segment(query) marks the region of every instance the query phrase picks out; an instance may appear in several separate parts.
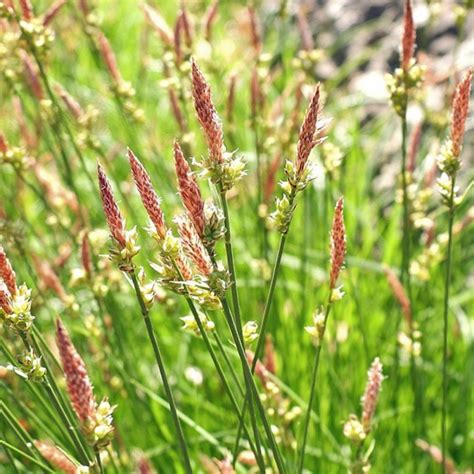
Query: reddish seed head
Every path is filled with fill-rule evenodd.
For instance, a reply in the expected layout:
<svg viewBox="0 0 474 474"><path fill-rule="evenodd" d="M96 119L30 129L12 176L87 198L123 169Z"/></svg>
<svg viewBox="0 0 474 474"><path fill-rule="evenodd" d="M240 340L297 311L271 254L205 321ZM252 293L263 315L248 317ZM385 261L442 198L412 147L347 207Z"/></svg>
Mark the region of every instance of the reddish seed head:
<svg viewBox="0 0 474 474"><path fill-rule="evenodd" d="M230 76L228 88L227 103L226 112L227 120L230 122L234 121L233 120L235 101L235 95L237 75L235 73Z"/></svg>
<svg viewBox="0 0 474 474"><path fill-rule="evenodd" d="M223 162L223 136L222 125L218 116L212 100L210 88L205 79L196 62L192 60L192 90L195 108L200 123L205 133L211 159L219 163Z"/></svg>
<svg viewBox="0 0 474 474"><path fill-rule="evenodd" d="M261 42L260 27L256 12L254 6L249 6L248 9L250 22L251 36L252 45L257 55L260 53L261 47Z"/></svg>
<svg viewBox="0 0 474 474"><path fill-rule="evenodd" d="M344 223L343 206L343 198L341 197L337 202L332 226L331 237L331 261L330 284L330 288L334 289L341 269L343 265L346 252L346 236Z"/></svg>
<svg viewBox="0 0 474 474"><path fill-rule="evenodd" d="M174 48L176 60L176 64L180 65L182 61L182 54L181 39L183 27L182 22L182 17L183 16L179 15L176 20L173 37L174 35Z"/></svg>
<svg viewBox="0 0 474 474"><path fill-rule="evenodd" d="M8 289L9 293L13 296L16 294L17 290L16 276L14 271L8 258L2 246L0 246L0 278L5 284Z"/></svg>
<svg viewBox="0 0 474 474"><path fill-rule="evenodd" d="M189 47L192 45L192 40L193 34L191 22L187 13L186 6L185 8L185 3L184 0L181 4L181 10L180 14L183 28L186 45Z"/></svg>
<svg viewBox="0 0 474 474"><path fill-rule="evenodd" d="M271 373L274 374L276 373L276 361L275 352L271 335L267 335L265 340L264 361L265 368Z"/></svg>
<svg viewBox="0 0 474 474"><path fill-rule="evenodd" d="M28 21L32 20L34 16L33 9L33 8L30 1L28 0L19 0L20 6L22 13L23 18Z"/></svg>
<svg viewBox="0 0 474 474"><path fill-rule="evenodd" d="M92 265L90 253L90 249L88 236L88 232L86 231L83 236L81 246L81 259L83 267L88 277L92 276Z"/></svg>
<svg viewBox="0 0 474 474"><path fill-rule="evenodd" d="M184 214L176 218L175 221L178 227L178 231L180 236L184 251L187 256L194 264L196 268L203 276L208 277L213 271L213 267L209 255L197 233L194 226Z"/></svg>
<svg viewBox="0 0 474 474"><path fill-rule="evenodd" d="M111 46L108 40L103 33L99 31L97 37L98 41L98 45L100 53L109 73L112 78L116 83L120 83L122 80L117 64L116 58Z"/></svg>
<svg viewBox="0 0 474 474"><path fill-rule="evenodd" d="M7 287L1 282L0 283L0 308L7 314L11 314L12 310L11 305L11 297Z"/></svg>
<svg viewBox="0 0 474 474"><path fill-rule="evenodd" d="M255 375L260 379L261 383L265 386L268 380L268 372L269 372L263 363L258 359L257 359L255 367ZM250 365L252 365L255 358L255 354L251 351L250 350L246 350L246 357L249 364Z"/></svg>
<svg viewBox="0 0 474 474"><path fill-rule="evenodd" d="M79 419L83 421L94 416L96 411L97 404L93 392L92 385L88 376L85 364L72 343L67 331L58 317L56 324L56 340L60 355L61 362L64 372L66 380L68 393L74 409Z"/></svg>
<svg viewBox="0 0 474 474"><path fill-rule="evenodd" d="M382 366L378 357L374 359L374 360L368 372L368 380L365 392L361 400L363 409L362 416L362 422L364 429L366 432L370 431L371 422L373 418L377 404L382 382L383 381Z"/></svg>
<svg viewBox="0 0 474 474"><path fill-rule="evenodd" d="M420 449L430 455L433 460L439 464L443 464L443 455L441 450L437 446L431 445L425 441L421 439L417 439L415 443ZM445 470L446 474L456 474L457 471L453 461L448 457L445 461Z"/></svg>
<svg viewBox="0 0 474 474"><path fill-rule="evenodd" d="M24 67L25 76L33 94L37 100L43 100L43 92L40 80L38 74L37 70L30 57L27 53L23 51L21 55Z"/></svg>
<svg viewBox="0 0 474 474"><path fill-rule="evenodd" d="M171 107L172 112L178 125L180 129L183 134L186 130L186 122L183 115L175 90L169 86L168 91Z"/></svg>
<svg viewBox="0 0 474 474"><path fill-rule="evenodd" d="M66 0L57 0L57 1L53 3L49 9L46 12L43 17L43 24L44 26L48 26L53 20L57 15L60 10L66 2Z"/></svg>
<svg viewBox="0 0 474 474"><path fill-rule="evenodd" d="M108 226L112 236L119 245L124 248L126 244L125 233L125 226L123 217L115 200L111 186L101 165L98 163L98 178L101 198L104 212Z"/></svg>
<svg viewBox="0 0 474 474"><path fill-rule="evenodd" d="M163 213L160 205L160 201L154 189L149 176L144 167L130 149L128 149L128 157L133 176L143 204L147 212L150 219L154 226L159 237L163 239L166 234L166 227L164 221Z"/></svg>
<svg viewBox="0 0 474 474"><path fill-rule="evenodd" d="M412 319L411 306L410 301L400 281L394 272L390 269L386 267L385 271L387 278L389 284L395 297L400 305L403 313L410 328L412 327Z"/></svg>
<svg viewBox="0 0 474 474"><path fill-rule="evenodd" d="M173 32L161 15L155 9L145 3L143 6L144 13L146 18L150 24L164 43L172 48L174 42L173 37Z"/></svg>
<svg viewBox="0 0 474 474"><path fill-rule="evenodd" d="M465 125L468 113L472 78L473 72L471 67L466 73L464 77L458 85L457 85L453 101L452 109L451 128L452 153L456 157L460 156L465 129Z"/></svg>
<svg viewBox="0 0 474 474"><path fill-rule="evenodd" d="M300 129L297 147L297 155L296 164L298 176L301 176L305 168L311 151L315 145L315 136L317 129L317 123L319 110L320 92L320 87L319 83L316 87L315 91L308 108L303 122Z"/></svg>
<svg viewBox="0 0 474 474"><path fill-rule="evenodd" d="M401 63L402 69L406 72L408 69L409 65L414 53L414 49L416 36L416 31L414 25L412 7L411 0L405 0L404 13L404 21L402 41L401 59Z"/></svg>
<svg viewBox="0 0 474 474"><path fill-rule="evenodd" d="M46 260L35 255L33 255L33 260L36 271L40 280L44 287L54 292L58 297L61 301L65 301L69 298L58 276L54 270L51 266Z"/></svg>
<svg viewBox="0 0 474 474"><path fill-rule="evenodd" d="M208 8L205 14L204 23L205 39L210 42L212 38L212 34L213 26L217 16L218 10L218 0L214 0Z"/></svg>
<svg viewBox="0 0 474 474"><path fill-rule="evenodd" d="M8 144L3 134L0 133L0 152L5 153L8 151Z"/></svg>
<svg viewBox="0 0 474 474"><path fill-rule="evenodd" d="M200 238L202 238L204 234L205 221L204 218L204 202L201 196L200 190L194 175L193 175L189 166L185 159L179 144L176 140L174 146L174 155L176 172L178 180L179 190L183 203L188 212L189 217L193 223Z"/></svg>
<svg viewBox="0 0 474 474"><path fill-rule="evenodd" d="M61 472L67 474L76 474L78 471L77 466L60 450L55 446L51 444L36 440L34 443L35 446L41 454L50 464L56 468Z"/></svg>

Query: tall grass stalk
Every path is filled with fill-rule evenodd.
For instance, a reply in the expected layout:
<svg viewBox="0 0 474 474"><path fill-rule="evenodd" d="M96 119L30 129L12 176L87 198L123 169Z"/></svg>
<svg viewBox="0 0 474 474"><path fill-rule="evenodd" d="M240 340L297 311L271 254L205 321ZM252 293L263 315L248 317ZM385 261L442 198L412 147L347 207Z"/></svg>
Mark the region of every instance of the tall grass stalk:
<svg viewBox="0 0 474 474"><path fill-rule="evenodd" d="M453 227L455 211L455 201L454 203L456 175L451 176L451 190L448 205L449 220L448 225L448 241L444 291L443 318L443 378L442 401L441 439L442 461L442 470L444 473L446 469L447 449L447 430L448 390L448 320L449 304L450 288L452 268L452 254L453 232Z"/></svg>
<svg viewBox="0 0 474 474"><path fill-rule="evenodd" d="M304 465L305 452L310 421L312 408L316 391L315 390L320 357L327 322L331 308L331 303L329 298L327 305L326 303L323 329L320 338L318 346L317 346L314 360L310 387L310 393L304 421L303 432L299 456L298 469L298 473L302 473Z"/></svg>
<svg viewBox="0 0 474 474"><path fill-rule="evenodd" d="M182 455L185 471L188 474L192 474L193 470L192 471L191 463L184 434L180 423L174 398L168 379L161 353L154 331L148 310L143 299L135 271L133 269L130 276L147 330L147 333L153 349L157 365L159 369L170 410L178 439L179 445Z"/></svg>

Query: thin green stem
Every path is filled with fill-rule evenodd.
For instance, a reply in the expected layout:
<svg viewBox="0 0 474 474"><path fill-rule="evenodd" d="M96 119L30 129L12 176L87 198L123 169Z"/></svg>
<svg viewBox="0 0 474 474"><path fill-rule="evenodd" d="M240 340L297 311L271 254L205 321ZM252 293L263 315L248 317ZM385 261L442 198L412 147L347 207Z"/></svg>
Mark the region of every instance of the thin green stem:
<svg viewBox="0 0 474 474"><path fill-rule="evenodd" d="M258 411L264 427L265 432L275 459L279 473L284 474L286 470L280 451L276 442L270 425L266 417L265 411L259 396L249 365L247 361L244 347L239 337L230 309L227 299L224 296L221 301L229 328L235 343L239 357L240 357L246 384L247 396L246 398L249 402L249 408L251 419L255 418L254 406L254 402Z"/></svg>
<svg viewBox="0 0 474 474"><path fill-rule="evenodd" d="M184 467L187 474L192 474L192 470L191 463L183 431L180 423L174 398L168 379L166 371L161 353L149 314L148 310L143 299L138 281L134 269L130 274L130 275L145 324L150 342L152 346L159 371L162 379L163 385L173 420L184 463Z"/></svg>
<svg viewBox="0 0 474 474"><path fill-rule="evenodd" d="M94 449L97 465L100 474L104 474L104 470L102 462L100 455L100 451L97 447Z"/></svg>
<svg viewBox="0 0 474 474"><path fill-rule="evenodd" d="M7 449L17 454L18 454L38 466L46 472L54 474L55 471L51 469L44 464L40 462L33 457L29 456L29 455L10 444L3 440L0 440L0 445L4 446Z"/></svg>
<svg viewBox="0 0 474 474"><path fill-rule="evenodd" d="M316 350L312 374L310 394L304 423L303 434L299 458L299 462L298 473L302 474L304 463L305 451L309 427L310 417L314 401L316 381L318 370L321 351L327 322L331 308L331 304L329 300L326 307L323 327L318 345Z"/></svg>
<svg viewBox="0 0 474 474"><path fill-rule="evenodd" d="M449 200L448 246L447 252L446 272L444 294L443 319L443 385L442 408L441 434L442 442L442 471L446 472L447 437L447 408L448 376L447 372L448 362L448 321L449 301L452 265L452 255L453 227L455 210L454 199L454 195L456 178L454 174L451 178L451 190Z"/></svg>
<svg viewBox="0 0 474 474"><path fill-rule="evenodd" d="M229 214L226 195L225 191L219 187L222 208L224 215L224 220L226 232L225 233L225 246L228 266L232 281L231 288L235 320L239 336L242 342L243 341L242 328L242 323L240 313L240 307L238 293L236 274L234 262L233 251L231 239L231 231Z"/></svg>

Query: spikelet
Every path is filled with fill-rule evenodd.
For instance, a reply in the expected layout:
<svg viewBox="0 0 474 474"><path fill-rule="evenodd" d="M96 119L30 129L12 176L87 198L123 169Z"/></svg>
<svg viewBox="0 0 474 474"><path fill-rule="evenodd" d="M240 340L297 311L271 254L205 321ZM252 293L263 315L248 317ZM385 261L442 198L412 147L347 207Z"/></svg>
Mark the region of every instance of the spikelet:
<svg viewBox="0 0 474 474"><path fill-rule="evenodd" d="M27 20L28 21L32 20L34 16L33 8L31 4L30 0L19 0L20 6L22 13L23 19Z"/></svg>
<svg viewBox="0 0 474 474"><path fill-rule="evenodd" d="M30 57L25 51L21 51L21 56L24 68L25 77L28 84L33 94L38 101L43 100L44 96L43 91L39 77L37 69Z"/></svg>
<svg viewBox="0 0 474 474"><path fill-rule="evenodd" d="M7 314L12 314L11 297L7 287L2 283L4 282L0 282L0 309L2 310Z"/></svg>
<svg viewBox="0 0 474 474"><path fill-rule="evenodd" d="M413 323L412 318L411 306L410 301L401 282L400 281L397 276L390 268L386 267L385 272L388 282L392 290L393 294L400 305L401 308L409 327L412 328Z"/></svg>
<svg viewBox="0 0 474 474"><path fill-rule="evenodd" d="M415 44L416 32L414 25L412 7L411 0L405 0L404 11L404 20L402 40L401 56L400 59L401 65L404 72L407 72L410 66L411 61L413 57Z"/></svg>
<svg viewBox="0 0 474 474"><path fill-rule="evenodd" d="M101 199L104 212L111 235L121 248L125 248L126 243L125 230L125 225L123 217L115 200L111 186L101 165L98 163L98 176Z"/></svg>
<svg viewBox="0 0 474 474"><path fill-rule="evenodd" d="M179 143L175 140L174 147L174 155L176 172L178 180L178 185L183 204L188 212L188 215L195 227L197 233L202 240L205 227L204 204L198 184L188 164L185 159Z"/></svg>
<svg viewBox="0 0 474 474"><path fill-rule="evenodd" d="M143 6L144 13L146 18L166 46L173 47L173 32L164 19L155 9L145 3Z"/></svg>
<svg viewBox="0 0 474 474"><path fill-rule="evenodd" d="M204 277L208 277L213 271L213 267L209 255L197 233L194 226L190 221L186 215L180 215L175 218L184 251L188 258L193 262L197 269Z"/></svg>
<svg viewBox="0 0 474 474"><path fill-rule="evenodd" d="M103 60L111 77L116 84L120 84L122 81L121 75L119 71L115 55L109 42L105 35L100 31L98 31L97 34L98 47Z"/></svg>
<svg viewBox="0 0 474 474"><path fill-rule="evenodd" d="M458 85L455 92L452 108L451 129L452 152L455 157L459 157L461 151L465 128L465 125L468 113L471 84L473 72L471 67L466 73L464 77Z"/></svg>
<svg viewBox="0 0 474 474"><path fill-rule="evenodd" d="M62 451L52 444L37 440L33 441L35 446L41 454L50 464L63 473L68 474L77 474L78 468Z"/></svg>
<svg viewBox="0 0 474 474"><path fill-rule="evenodd" d="M70 296L68 296L57 274L48 262L43 258L41 258L36 255L32 255L33 260L36 271L41 282L44 287L52 291L57 295L59 299L65 303L70 302Z"/></svg>
<svg viewBox="0 0 474 474"><path fill-rule="evenodd" d="M90 249L88 232L85 231L82 238L81 245L81 260L83 268L88 278L90 278L92 274L92 262L90 253Z"/></svg>
<svg viewBox="0 0 474 474"><path fill-rule="evenodd" d="M236 84L237 80L237 76L235 73L230 76L228 87L228 92L226 106L226 116L229 123L233 122L234 115L235 99Z"/></svg>
<svg viewBox="0 0 474 474"><path fill-rule="evenodd" d="M260 27L255 8L252 4L248 9L250 24L251 39L252 45L257 56L261 53L262 43L260 31Z"/></svg>
<svg viewBox="0 0 474 474"><path fill-rule="evenodd" d="M66 0L58 0L52 4L44 14L43 17L43 26L48 26L53 20L57 15L66 2Z"/></svg>
<svg viewBox="0 0 474 474"><path fill-rule="evenodd" d="M128 154L130 166L133 174L134 180L142 200L142 202L155 229L160 239L164 239L167 231L164 221L163 213L160 205L160 201L154 189L149 176L144 167L130 149L128 149Z"/></svg>
<svg viewBox="0 0 474 474"><path fill-rule="evenodd" d="M171 83L168 89L168 93L172 112L179 127L181 132L185 133L187 128L185 119L180 107L177 95Z"/></svg>
<svg viewBox="0 0 474 474"><path fill-rule="evenodd" d="M383 379L382 366L378 357L374 359L368 373L368 379L365 392L361 400L363 410L362 411L362 424L366 433L370 431L371 427L371 423L375 412Z"/></svg>
<svg viewBox="0 0 474 474"><path fill-rule="evenodd" d="M320 85L318 84L309 105L303 122L300 129L297 147L296 172L298 177L302 176L308 160L311 151L315 145L315 134L317 130L317 123L320 105Z"/></svg>
<svg viewBox="0 0 474 474"><path fill-rule="evenodd" d="M331 256L330 287L331 291L335 289L336 283L341 269L343 265L346 251L346 236L344 223L343 206L343 198L341 197L337 202L331 232L331 246L330 250Z"/></svg>
<svg viewBox="0 0 474 474"><path fill-rule="evenodd" d="M267 334L265 340L264 359L264 363L265 367L270 373L275 374L276 372L276 361L275 352L271 335Z"/></svg>
<svg viewBox="0 0 474 474"><path fill-rule="evenodd" d="M192 92L194 100L194 104L197 115L202 128L205 134L209 150L210 159L218 163L223 163L223 148L224 150L222 125L212 101L210 88L205 79L196 62L192 60Z"/></svg>
<svg viewBox="0 0 474 474"><path fill-rule="evenodd" d="M155 472L150 462L145 456L141 456L137 463L137 466L138 474L154 474Z"/></svg>
<svg viewBox="0 0 474 474"><path fill-rule="evenodd" d="M3 247L0 245L0 278L5 284L11 296L15 296L17 292L17 288L16 277L15 273L7 256Z"/></svg>
<svg viewBox="0 0 474 474"><path fill-rule="evenodd" d="M176 21L173 35L174 37L174 48L176 63L178 66L182 63L183 53L181 43L181 39L183 27L182 24L182 19L181 15L178 15Z"/></svg>
<svg viewBox="0 0 474 474"><path fill-rule="evenodd" d="M180 10L180 14L184 35L185 40L187 47L191 47L193 39L193 28L185 6L185 2L183 0L181 3Z"/></svg>
<svg viewBox="0 0 474 474"><path fill-rule="evenodd" d="M67 389L73 408L82 423L94 417L96 413L97 403L93 393L92 385L88 376L85 364L72 343L67 331L58 317L56 324L56 339L61 361L65 376L67 385Z"/></svg>
<svg viewBox="0 0 474 474"><path fill-rule="evenodd" d="M257 359L255 363L255 374L260 380L263 386L265 386L268 380L268 371L264 364L259 360L261 359ZM255 355L252 351L248 350L246 350L246 357L249 364L250 365L254 364Z"/></svg>
<svg viewBox="0 0 474 474"><path fill-rule="evenodd" d="M441 464L443 463L443 456L441 450L437 446L431 445L427 442L421 439L417 439L415 443L417 447L418 447L423 451L430 455L430 456L436 463ZM445 461L445 474L456 474L456 468L452 459L446 458Z"/></svg>
<svg viewBox="0 0 474 474"><path fill-rule="evenodd" d="M205 38L209 43L212 38L212 30L217 16L219 3L218 0L214 0L209 6L205 14L203 22L204 24L204 32Z"/></svg>

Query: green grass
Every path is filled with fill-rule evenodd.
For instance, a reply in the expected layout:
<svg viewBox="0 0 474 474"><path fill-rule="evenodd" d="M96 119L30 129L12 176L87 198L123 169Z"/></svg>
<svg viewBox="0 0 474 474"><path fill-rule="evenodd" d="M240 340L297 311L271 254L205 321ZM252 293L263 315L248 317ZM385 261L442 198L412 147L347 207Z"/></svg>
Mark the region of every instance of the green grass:
<svg viewBox="0 0 474 474"><path fill-rule="evenodd" d="M399 359L397 401L393 396L396 384L397 328L403 316L384 275L384 264L398 271L401 262L402 204L395 201L400 157L401 126L388 101L377 105L377 114L367 115L371 100L349 90L347 80L357 73L358 62L354 58L323 85L325 97L324 116L332 118L327 141L340 147L343 157L338 180L319 178L300 195L286 245L268 325L275 349L277 371L272 380L292 407L301 407L303 414L289 425L280 448L289 473L296 472L298 448L309 391L315 347L303 327L311 325L313 312L327 301L329 264L329 236L334 206L339 196L344 195L347 238L346 268L339 279L346 296L332 308L321 356L305 460L307 472L346 472L352 458L350 442L343 435L343 424L351 413L360 414L360 402L371 361L378 355L384 366L384 381L373 428L363 448L375 443L370 459L374 472L433 472L440 467L414 444L419 437L440 448L441 441L444 251L424 282L412 277L414 319L421 330L422 351L417 370L422 394L422 410L415 413L409 360ZM24 184L11 165L0 164L0 242L9 256L18 278L32 289L34 323L54 353L54 319L60 315L87 366L98 400L106 395L117 408L114 414L115 436L111 447L119 456L117 472L131 472L142 454L161 472L184 472L173 424L132 285L118 272L99 308L88 285L70 286L71 270L80 267L80 228L67 205L53 205L68 232L58 225L50 209ZM85 107L90 104L100 112L94 130L105 156L87 148L83 153L87 170L94 179L97 159L104 163L129 229L137 225L142 250L134 261L145 268L147 279L158 278L148 263L156 258L156 246L143 229L148 222L129 171L126 149L129 145L149 171L169 225L180 208L171 148L175 138L183 138L172 115L164 82L164 45L146 24L137 3L122 1L112 8L110 2L96 2L102 29L115 51L121 75L138 91L134 100L144 111L145 121L138 124L122 113L109 89L110 79L100 58L95 56L78 19L80 14L73 1L64 7L52 24L56 37L44 66L51 84L59 83ZM250 78L255 60L243 26L248 14L239 2L221 1L211 48L200 40L193 53L211 84L214 101L223 122L226 144L246 157L248 174L228 196L242 320L261 320L279 237L278 231L268 232L268 259L262 255L262 222L257 216L256 155L250 117ZM232 451L239 422L201 338L182 331L180 317L190 313L184 298L169 292L150 312L176 401L195 472L203 472L202 456L221 458ZM448 420L448 453L461 473L472 467L474 436L473 400L474 346L473 236L472 223L455 236L449 317ZM296 154L297 127L286 145L283 140L292 119L297 85L302 79L308 87L297 114L298 127L318 76L295 66L294 59L300 46L296 20L291 16L266 15L263 51L271 56L271 78L266 62L261 65L266 100L258 128L263 142L262 161L269 164L277 153L284 154L277 179L284 179L283 160ZM1 76L0 129L11 146L25 145L12 109L13 96L21 97L30 133L41 123L37 144L28 154L51 173L53 188L66 187L53 126L40 116L40 107L20 73L13 91ZM60 427L42 386L1 370L0 398L33 439L51 440L75 457L76 452ZM24 444L0 407L0 472L47 472L37 463L45 461ZM62 136L88 229L106 229L97 186L92 187L67 136ZM192 104L189 74L184 72L182 82L191 132L186 141L188 153L198 159L208 153ZM38 274L33 255L52 266L66 290L79 303L77 312L67 307ZM443 140L448 128L426 119L414 178L422 180L425 158L435 140ZM210 313L243 388L240 362L221 311ZM436 237L447 231L448 217L434 184L426 215L435 219ZM459 181L462 192L472 180L472 130L467 133ZM2 325L0 365L10 364L7 353L15 355L22 351L18 338ZM229 78L235 71L238 80L233 125L224 120ZM471 191L455 213L457 223L474 210ZM424 250L421 231L412 232L412 254L415 259ZM165 1L159 10L171 25L179 6ZM194 385L185 374L190 366L200 369L204 382ZM200 1L191 6L197 29L206 9ZM107 260L108 243L94 250L94 264ZM47 357L55 379L65 395L62 371ZM62 267L55 264L64 246L70 246L73 254ZM200 179L203 195L218 202L216 190ZM22 176L45 193L30 166ZM334 54L351 41L350 31L327 54ZM80 129L69 114L65 119L77 140ZM355 26L353 34L372 29L376 23ZM226 261L223 241L216 246L219 260ZM273 416L270 422L282 428L283 417ZM42 12L47 2L36 2L35 9ZM362 60L373 52L368 48L360 52ZM232 374L219 355L229 380ZM106 472L115 472L112 464L106 462ZM274 211L274 198L270 199L268 212ZM274 114L281 97L281 115ZM438 115L448 118L448 108ZM311 155L318 161L319 150ZM241 464L236 471L247 472Z"/></svg>

